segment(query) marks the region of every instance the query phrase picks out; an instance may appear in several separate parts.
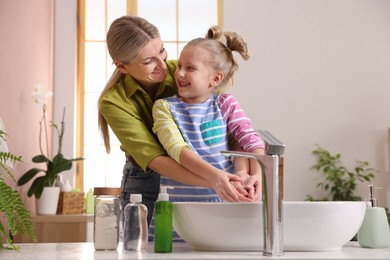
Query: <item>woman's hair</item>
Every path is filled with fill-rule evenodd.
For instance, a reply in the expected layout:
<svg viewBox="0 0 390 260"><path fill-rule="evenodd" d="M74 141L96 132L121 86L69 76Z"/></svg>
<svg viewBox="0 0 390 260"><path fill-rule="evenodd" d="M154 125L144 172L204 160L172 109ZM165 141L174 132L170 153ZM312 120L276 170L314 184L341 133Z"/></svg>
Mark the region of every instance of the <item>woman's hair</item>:
<svg viewBox="0 0 390 260"><path fill-rule="evenodd" d="M210 53L209 58L209 64L217 71L222 71L224 75L224 79L222 81L219 86L222 87L226 86L232 80L235 73L238 70L239 66L234 57L232 52L235 51L239 53L244 60L248 60L250 58L247 47L247 44L242 37L235 32L225 32L218 26L212 26L208 31L205 38L197 38L189 42L186 46L194 46L203 48Z"/></svg>
<svg viewBox="0 0 390 260"><path fill-rule="evenodd" d="M133 16L123 16L112 22L107 34L106 41L109 54L113 61L119 61L126 64L134 60L142 48L151 40L160 36L158 28L141 17ZM107 153L110 153L110 143L108 125L99 108L98 123L104 142ZM101 100L105 93L123 77L123 74L116 68L99 97L98 108Z"/></svg>

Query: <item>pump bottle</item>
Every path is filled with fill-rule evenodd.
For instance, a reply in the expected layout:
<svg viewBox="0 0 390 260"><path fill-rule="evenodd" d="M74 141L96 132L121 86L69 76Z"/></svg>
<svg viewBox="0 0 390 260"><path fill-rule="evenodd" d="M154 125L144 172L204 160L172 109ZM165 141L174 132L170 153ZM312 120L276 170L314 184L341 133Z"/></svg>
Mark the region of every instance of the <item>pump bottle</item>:
<svg viewBox="0 0 390 260"><path fill-rule="evenodd" d="M155 204L154 223L155 227L154 228L155 235L154 242L154 251L157 253L167 253L172 252L172 212L173 204L169 200L169 194L167 193L167 189L172 187L166 187L162 186L159 194L158 199Z"/></svg>
<svg viewBox="0 0 390 260"><path fill-rule="evenodd" d="M86 195L85 202L86 207L85 208L86 214L94 214L94 196L92 188L90 188Z"/></svg>
<svg viewBox="0 0 390 260"><path fill-rule="evenodd" d="M386 213L384 208L378 206L378 202L375 196L374 190L381 187L379 186L369 185L369 198L367 201L367 206L364 219L362 224L358 232L357 236L358 242L361 247L370 248L385 248L390 246L390 235L389 224L387 218Z"/></svg>
<svg viewBox="0 0 390 260"><path fill-rule="evenodd" d="M123 224L124 232L124 238L123 245L125 250L143 251L147 250L148 238L147 208L142 202L142 194L130 194L130 203L125 206L124 213L124 226Z"/></svg>

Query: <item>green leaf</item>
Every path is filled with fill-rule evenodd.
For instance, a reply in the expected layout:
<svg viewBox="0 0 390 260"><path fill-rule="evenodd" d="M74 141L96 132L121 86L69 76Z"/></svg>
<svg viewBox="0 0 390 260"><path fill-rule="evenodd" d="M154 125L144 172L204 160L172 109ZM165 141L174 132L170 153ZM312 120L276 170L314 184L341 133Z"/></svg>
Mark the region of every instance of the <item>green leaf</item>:
<svg viewBox="0 0 390 260"><path fill-rule="evenodd" d="M10 250L19 250L19 246L13 244L11 237L17 234L28 235L36 243L36 238L34 232L34 223L29 211L26 208L18 192L12 189L4 180L0 173L0 215L1 219L0 224L0 256L1 254L1 250L5 249ZM0 165L12 178L16 183L13 172L2 163L7 161L5 160L9 160L12 162L22 162L21 157L8 152L6 153L0 152ZM4 139L5 132L0 129L0 139Z"/></svg>
<svg viewBox="0 0 390 260"><path fill-rule="evenodd" d="M74 161L81 160L84 158L78 158L70 159L64 158L62 154L58 154L53 160L52 170L51 170L53 174L57 174L64 171L69 170L71 169L73 160Z"/></svg>
<svg viewBox="0 0 390 260"><path fill-rule="evenodd" d="M41 177L37 177L33 182L29 190L28 191L27 195L30 197L33 195L35 195L35 197L39 199L43 189L45 186L45 176L39 176Z"/></svg>
<svg viewBox="0 0 390 260"><path fill-rule="evenodd" d="M25 184L31 180L33 178L40 172L44 172L44 170L37 168L32 168L23 175L22 176L18 181L17 184L19 186L21 186Z"/></svg>
<svg viewBox="0 0 390 260"><path fill-rule="evenodd" d="M42 155L38 155L32 158L32 162L37 163L46 163L50 161L46 156L41 154Z"/></svg>
<svg viewBox="0 0 390 260"><path fill-rule="evenodd" d="M60 154L59 154L53 159L53 163L52 168L51 170L53 174L56 174L61 172L64 171L71 169L72 165L72 162L69 160L65 158Z"/></svg>

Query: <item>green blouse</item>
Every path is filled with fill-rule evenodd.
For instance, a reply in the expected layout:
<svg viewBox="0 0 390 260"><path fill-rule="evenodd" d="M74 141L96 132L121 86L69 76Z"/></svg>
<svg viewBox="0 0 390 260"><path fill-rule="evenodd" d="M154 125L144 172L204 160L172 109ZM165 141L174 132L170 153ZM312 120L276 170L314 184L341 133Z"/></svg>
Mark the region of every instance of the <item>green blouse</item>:
<svg viewBox="0 0 390 260"><path fill-rule="evenodd" d="M159 87L154 101L150 97L134 79L130 75L126 75L104 95L99 104L100 111L121 144L121 149L125 152L126 158L130 156L145 170L151 161L156 157L160 155L166 155L167 153L159 142L157 136L152 132L153 124L152 110L155 100L170 96L177 94L177 88L174 79L174 75L177 65L177 61L167 61L167 65L168 73L166 78Z"/></svg>

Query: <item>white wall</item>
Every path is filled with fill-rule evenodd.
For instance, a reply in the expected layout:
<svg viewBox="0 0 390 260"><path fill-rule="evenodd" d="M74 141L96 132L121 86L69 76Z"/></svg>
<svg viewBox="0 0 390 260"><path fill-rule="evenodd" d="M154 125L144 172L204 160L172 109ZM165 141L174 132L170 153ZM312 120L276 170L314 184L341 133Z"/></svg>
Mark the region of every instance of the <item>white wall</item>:
<svg viewBox="0 0 390 260"><path fill-rule="evenodd" d="M76 72L77 66L77 0L55 0L54 9L54 70L53 89L54 87L54 122L61 122L64 107L66 108L65 117L66 128L64 136L64 140L62 152L68 158L76 158L75 154L76 134L75 130L76 124L76 82L77 76ZM73 166L71 170L67 171L63 176L64 180L68 179L74 188L75 171L77 167ZM52 144L58 143L55 139Z"/></svg>
<svg viewBox="0 0 390 260"><path fill-rule="evenodd" d="M12 1L0 1L0 30L1 34L0 57L0 114L8 134L7 143L10 152L21 156L25 163L19 163L14 165L15 178L17 179L32 166L31 158L39 153L39 121L42 116L42 110L34 104L31 94L34 84L41 83L50 91L53 87L53 54L53 30L52 26L53 20L53 4L51 0L30 1L26 0L14 0ZM27 198L28 184L17 188L15 183L13 186L20 192L29 210L35 212L34 198ZM52 102L48 101L47 118L52 119Z"/></svg>
<svg viewBox="0 0 390 260"><path fill-rule="evenodd" d="M7 139L9 150L15 154L23 156L24 164L16 164L14 170L16 179L32 166L31 158L39 153L39 122L43 111L34 104L31 94L34 84L39 83L43 84L46 89L54 91L53 103L50 99L48 105L47 118L57 123L61 122L62 110L66 106L66 128L63 147L63 154L68 157L74 157L75 137L75 105L77 38L77 0L42 0L38 1L22 0L15 0L11 1L0 1L0 30L2 34L0 53L0 77L1 81L0 88L0 114L9 135ZM15 187L22 195L30 211L35 212L35 200L26 196L29 185L25 185L21 187ZM65 178L73 180L75 167L72 167L72 171L67 172ZM57 146L57 140L52 141ZM57 138L57 134L52 137Z"/></svg>
<svg viewBox="0 0 390 260"><path fill-rule="evenodd" d="M387 132L390 122L390 1L382 0L346 0L336 1L320 0L316 1L304 0L281 1L277 0L248 0L242 1L224 0L224 30L237 30L246 38L251 55L251 60L244 62L238 58L240 65L233 92L252 120L255 128L268 130L286 144L285 165L285 200L304 200L307 194L319 195L319 191L315 186L323 175L309 170L315 161L311 153L317 143L334 153L340 153L345 164L352 167L357 159L367 161L380 172L373 183L381 185L385 188L377 193L383 206L390 206L390 179L387 140ZM359 195L366 197L366 185L359 185L358 189Z"/></svg>

